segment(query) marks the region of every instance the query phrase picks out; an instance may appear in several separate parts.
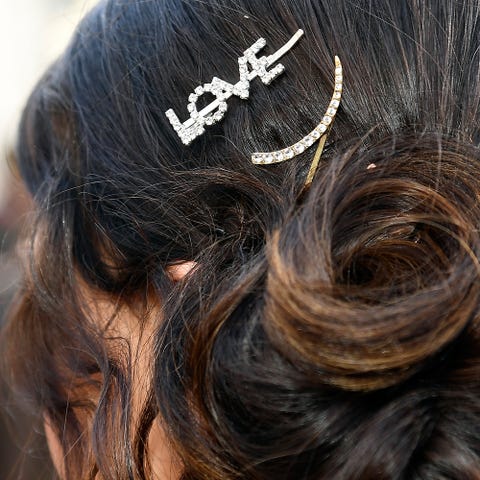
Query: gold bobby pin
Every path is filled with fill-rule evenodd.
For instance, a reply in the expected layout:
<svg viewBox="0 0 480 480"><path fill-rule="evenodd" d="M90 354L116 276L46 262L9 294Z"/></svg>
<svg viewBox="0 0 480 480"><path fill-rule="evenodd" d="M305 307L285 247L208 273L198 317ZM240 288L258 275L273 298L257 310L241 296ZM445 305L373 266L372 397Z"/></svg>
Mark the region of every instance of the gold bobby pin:
<svg viewBox="0 0 480 480"><path fill-rule="evenodd" d="M285 161L303 153L307 149L319 140L319 144L307 176L304 188L308 188L314 178L327 137L340 104L343 86L343 79L342 66L339 57L335 55L335 85L334 92L327 110L321 122L307 135L297 143L281 150L270 152L256 152L252 154L251 159L254 164L264 165L278 163Z"/></svg>

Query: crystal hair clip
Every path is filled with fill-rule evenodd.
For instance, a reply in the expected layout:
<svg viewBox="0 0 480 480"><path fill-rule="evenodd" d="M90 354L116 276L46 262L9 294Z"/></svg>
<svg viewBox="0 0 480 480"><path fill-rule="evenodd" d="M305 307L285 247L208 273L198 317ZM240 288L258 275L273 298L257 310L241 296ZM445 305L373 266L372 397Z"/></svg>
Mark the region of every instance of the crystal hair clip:
<svg viewBox="0 0 480 480"><path fill-rule="evenodd" d="M320 123L308 134L295 144L280 150L269 152L256 152L252 154L251 159L254 164L264 165L282 162L301 154L319 140L319 144L306 179L305 187L309 186L313 179L324 147L328 132L332 125L338 109L341 99L343 87L343 69L339 57L335 55L335 85L333 94L329 105Z"/></svg>
<svg viewBox="0 0 480 480"><path fill-rule="evenodd" d="M290 40L274 54L257 58L257 54L266 46L266 39L260 38L251 47L244 51L243 56L238 58L240 80L235 85L214 76L211 82L195 88L188 98L189 102L187 107L191 117L182 123L172 108L164 113L184 144L188 145L196 138L205 132L205 125L212 125L222 120L227 110L227 101L233 94L245 100L249 98L250 82L257 77L267 86L285 70L284 64L277 64L271 70L267 70L290 50L304 34L303 30L298 30ZM199 112L197 108L197 100L208 91L215 96L215 100L208 105Z"/></svg>
<svg viewBox="0 0 480 480"><path fill-rule="evenodd" d="M257 77L267 86L285 70L285 66L279 63L269 70L268 69L292 48L304 34L303 30L298 30L292 38L282 47L272 55L257 58L257 54L266 46L265 38L260 38L238 58L240 80L235 85L217 77L213 77L211 82L195 88L188 98L189 102L187 106L190 116L183 124L172 108L165 112L166 116L184 144L188 145L196 138L205 132L205 126L213 125L223 119L227 110L227 100L233 95L248 100L250 91L250 82ZM256 152L252 154L251 159L254 164L264 165L282 162L301 154L319 140L319 144L308 174L305 187L309 186L314 176L324 147L328 132L331 127L341 100L343 85L343 75L342 66L339 58L335 55L335 87L330 103L320 123L309 133L298 142L280 150L269 152ZM212 94L217 98L199 112L197 108L197 100L207 92Z"/></svg>

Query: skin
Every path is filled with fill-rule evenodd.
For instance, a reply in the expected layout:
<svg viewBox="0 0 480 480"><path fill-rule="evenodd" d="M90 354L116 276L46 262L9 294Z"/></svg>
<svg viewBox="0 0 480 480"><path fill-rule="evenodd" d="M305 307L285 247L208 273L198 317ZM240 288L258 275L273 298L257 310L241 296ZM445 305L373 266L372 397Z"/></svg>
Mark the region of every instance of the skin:
<svg viewBox="0 0 480 480"><path fill-rule="evenodd" d="M140 331L137 319L132 311L127 309L122 309L115 317L114 334L127 339L130 343L132 355L133 375L136 387L133 391L133 412L138 414L143 401L143 392L147 391L150 377L152 361L152 335L147 331ZM181 464L170 447L159 416L152 426L148 440L148 452L154 480L178 480L181 475ZM91 290L83 284L82 288L85 292L89 311L95 312L98 322L105 322L112 314L116 308L115 304L108 299ZM53 463L60 478L65 478L63 467L63 451L58 436L54 431L47 417L45 417L44 422L45 434ZM195 266L195 262L185 262L168 268L168 272L174 281L180 281ZM137 328L133 328L136 324Z"/></svg>

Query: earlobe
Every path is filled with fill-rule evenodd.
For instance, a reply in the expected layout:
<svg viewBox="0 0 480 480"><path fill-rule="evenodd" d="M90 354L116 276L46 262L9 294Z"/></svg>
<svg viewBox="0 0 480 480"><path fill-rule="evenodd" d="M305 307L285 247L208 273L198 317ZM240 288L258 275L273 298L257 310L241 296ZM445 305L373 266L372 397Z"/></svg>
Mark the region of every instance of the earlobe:
<svg viewBox="0 0 480 480"><path fill-rule="evenodd" d="M166 270L174 282L180 281L196 266L196 262L192 261L187 261L173 265L168 266Z"/></svg>
<svg viewBox="0 0 480 480"><path fill-rule="evenodd" d="M60 478L64 478L64 474L63 461L64 455L60 440L54 430L47 415L44 415L44 430L50 454L51 459L57 473Z"/></svg>

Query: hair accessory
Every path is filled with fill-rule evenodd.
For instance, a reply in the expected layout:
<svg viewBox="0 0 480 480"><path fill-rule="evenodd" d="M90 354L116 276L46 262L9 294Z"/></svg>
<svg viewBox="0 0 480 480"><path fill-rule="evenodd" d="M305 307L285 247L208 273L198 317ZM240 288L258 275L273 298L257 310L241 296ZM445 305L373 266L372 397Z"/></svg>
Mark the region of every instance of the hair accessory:
<svg viewBox="0 0 480 480"><path fill-rule="evenodd" d="M214 76L211 82L195 88L188 98L189 102L187 108L191 117L182 123L172 108L165 112L166 116L184 144L188 145L196 138L205 132L205 125L212 125L222 120L227 110L227 101L233 94L245 100L249 98L250 82L258 76L264 84L268 85L284 71L284 65L278 64L271 69L267 70L294 46L303 34L303 30L298 30L290 40L274 54L257 58L256 55L266 46L266 40L261 38L245 51L242 57L238 58L240 79L235 85ZM197 100L207 92L211 93L217 98L199 112L197 108Z"/></svg>
<svg viewBox="0 0 480 480"><path fill-rule="evenodd" d="M297 143L281 150L270 152L259 152L253 153L251 158L253 163L262 165L267 164L278 163L292 158L302 153L316 142L320 141L306 180L305 187L309 186L313 179L324 147L328 132L331 127L341 100L343 85L343 79L342 66L339 57L335 55L335 83L334 92L327 110L321 122L307 135Z"/></svg>
<svg viewBox="0 0 480 480"><path fill-rule="evenodd" d="M298 30L289 41L272 55L257 58L257 54L266 46L266 40L261 38L245 51L242 57L238 58L240 80L235 85L214 76L211 81L195 88L188 98L189 102L187 109L191 116L183 124L172 108L164 113L184 144L188 145L196 138L205 132L205 125L212 125L222 120L227 110L227 101L233 94L245 100L249 98L250 82L258 76L267 86L285 70L284 64L277 64L271 70L267 70L293 47L304 34L303 30ZM308 134L295 144L277 151L267 152L256 152L252 154L251 159L254 164L263 165L279 163L301 154L319 140L319 144L306 179L304 189L310 185L316 172L328 133L332 125L340 103L343 89L343 71L339 57L335 55L335 87L329 106L320 123ZM207 92L211 93L217 98L199 112L197 108L197 100Z"/></svg>

